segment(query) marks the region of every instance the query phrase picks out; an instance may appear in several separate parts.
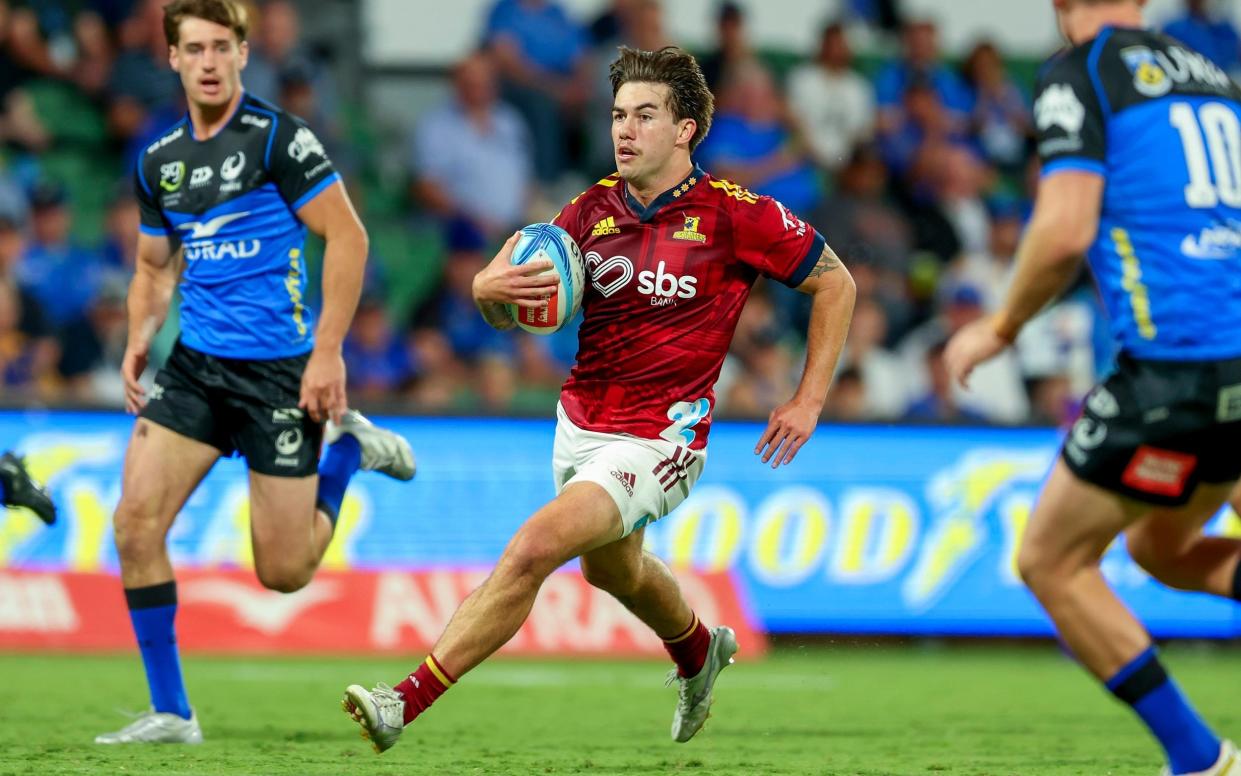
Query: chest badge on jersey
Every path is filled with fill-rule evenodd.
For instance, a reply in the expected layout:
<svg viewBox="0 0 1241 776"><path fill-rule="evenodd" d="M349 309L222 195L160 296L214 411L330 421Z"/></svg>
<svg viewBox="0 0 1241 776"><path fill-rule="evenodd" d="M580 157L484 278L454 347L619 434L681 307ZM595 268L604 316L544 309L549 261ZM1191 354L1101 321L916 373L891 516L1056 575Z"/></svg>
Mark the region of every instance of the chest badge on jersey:
<svg viewBox="0 0 1241 776"><path fill-rule="evenodd" d="M1172 80L1159 62L1153 50L1145 46L1131 46L1120 51L1122 59L1134 75L1134 88L1146 97L1160 97L1169 93L1173 85Z"/></svg>
<svg viewBox="0 0 1241 776"><path fill-rule="evenodd" d="M176 191L181 185L185 178L186 166L183 160L174 162L168 163L160 165L160 188L169 193Z"/></svg>
<svg viewBox="0 0 1241 776"><path fill-rule="evenodd" d="M702 243L707 242L707 236L699 231L701 218L696 216L687 216L684 216L684 229L674 232L673 239Z"/></svg>

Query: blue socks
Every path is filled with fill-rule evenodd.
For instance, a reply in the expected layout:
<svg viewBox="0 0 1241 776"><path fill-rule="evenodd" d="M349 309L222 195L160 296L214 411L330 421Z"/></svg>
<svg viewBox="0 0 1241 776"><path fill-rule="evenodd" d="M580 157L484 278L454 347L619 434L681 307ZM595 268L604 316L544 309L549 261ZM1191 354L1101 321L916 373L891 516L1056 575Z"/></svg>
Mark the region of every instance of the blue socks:
<svg viewBox="0 0 1241 776"><path fill-rule="evenodd" d="M318 508L327 514L332 525L336 525L341 504L349 481L361 465L361 449L358 441L352 434L342 434L339 439L328 447L319 463L319 481L317 501Z"/></svg>
<svg viewBox="0 0 1241 776"><path fill-rule="evenodd" d="M1165 750L1171 770L1175 775L1204 770L1212 766L1219 757L1221 742L1195 711L1159 662L1155 649L1152 645L1106 682L1107 688L1118 698L1133 708Z"/></svg>
<svg viewBox="0 0 1241 776"><path fill-rule="evenodd" d="M176 581L169 582L145 587L125 589L125 595L132 623L143 660L152 703L155 711L175 714L186 719L192 717L182 677L174 630L174 621L177 608Z"/></svg>

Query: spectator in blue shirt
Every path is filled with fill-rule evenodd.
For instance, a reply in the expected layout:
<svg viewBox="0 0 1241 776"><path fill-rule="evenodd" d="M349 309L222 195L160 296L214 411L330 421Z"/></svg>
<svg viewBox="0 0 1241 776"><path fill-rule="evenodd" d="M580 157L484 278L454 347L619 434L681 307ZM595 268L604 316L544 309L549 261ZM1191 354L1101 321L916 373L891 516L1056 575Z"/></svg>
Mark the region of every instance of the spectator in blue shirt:
<svg viewBox="0 0 1241 776"><path fill-rule="evenodd" d="M554 183L569 164L565 153L568 136L580 130L580 109L588 98L587 33L581 26L569 17L560 4L551 0L498 0L489 13L483 33L483 44L495 58L502 81L504 99L514 105L526 119L533 136L535 170L540 181Z"/></svg>
<svg viewBox="0 0 1241 776"><path fill-rule="evenodd" d="M1168 22L1162 30L1212 59L1216 64L1236 77L1241 74L1241 40L1235 27L1224 18L1215 18L1209 11L1208 0L1185 0L1185 15Z"/></svg>
<svg viewBox="0 0 1241 776"><path fill-rule="evenodd" d="M350 330L343 344L342 354L347 367L349 391L355 396L363 398L381 398L404 390L413 381L417 371L405 342L393 329L381 294L370 291L360 299Z"/></svg>
<svg viewBox="0 0 1241 776"><path fill-rule="evenodd" d="M27 288L45 309L54 328L61 331L85 315L103 280L102 263L98 255L71 242L72 226L64 189L58 184L45 183L38 186L31 197L33 237L18 267L18 280Z"/></svg>
<svg viewBox="0 0 1241 776"><path fill-rule="evenodd" d="M940 60L937 26L929 20L909 21L903 28L904 59L889 64L878 73L875 80L876 99L880 109L880 127L885 130L896 120L905 93L912 82L920 80L930 83L944 106L953 116L954 120L963 123L972 110L973 100L969 88L957 73Z"/></svg>
<svg viewBox="0 0 1241 776"><path fill-rule="evenodd" d="M720 96L719 111L712 124L711 131L696 152L695 160L713 174L779 200L794 213L810 213L817 204L821 195L818 180L808 155L800 146L787 110L768 70L754 60L737 65L726 77Z"/></svg>

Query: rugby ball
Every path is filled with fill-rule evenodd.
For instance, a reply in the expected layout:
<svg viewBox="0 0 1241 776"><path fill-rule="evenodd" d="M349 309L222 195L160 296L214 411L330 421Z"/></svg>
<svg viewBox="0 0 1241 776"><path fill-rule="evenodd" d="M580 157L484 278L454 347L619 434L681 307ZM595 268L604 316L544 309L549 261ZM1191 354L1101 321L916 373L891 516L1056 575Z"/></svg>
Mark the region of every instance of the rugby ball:
<svg viewBox="0 0 1241 776"><path fill-rule="evenodd" d="M584 293L584 264L578 245L566 231L550 223L538 223L524 227L510 259L512 264L519 265L543 259L551 260L553 266L541 274L555 273L558 281L550 296L541 306L532 308L510 305L509 310L517 324L526 331L541 335L553 334L575 317L580 308Z"/></svg>

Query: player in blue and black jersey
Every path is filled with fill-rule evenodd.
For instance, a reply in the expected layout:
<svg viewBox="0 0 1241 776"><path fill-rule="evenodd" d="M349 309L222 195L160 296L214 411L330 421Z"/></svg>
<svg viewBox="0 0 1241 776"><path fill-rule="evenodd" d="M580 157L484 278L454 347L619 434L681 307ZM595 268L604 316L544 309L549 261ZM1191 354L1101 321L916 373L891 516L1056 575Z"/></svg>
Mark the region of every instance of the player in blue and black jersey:
<svg viewBox="0 0 1241 776"><path fill-rule="evenodd" d="M129 340L122 367L129 410L139 414L125 459L121 498L113 518L122 579L151 694L152 710L118 732L97 736L97 743L166 742L197 743L203 736L185 694L174 637L176 586L164 539L177 513L220 455L241 454L249 467L251 536L257 576L269 588L290 593L308 584L329 543L347 483L356 469L373 469L403 480L413 477L415 462L407 442L347 409L342 343L360 295L368 237L320 141L301 120L242 92L240 76L248 57L246 12L236 0L176 0L163 9L170 64L180 76L189 103L188 115L140 153L134 178L142 215L135 276L129 291ZM163 322L179 279L181 338L148 393L138 381L146 366L150 341ZM303 242L308 228L325 239L322 311L318 321L304 302L306 281ZM329 443L320 462L320 443Z"/></svg>
<svg viewBox="0 0 1241 776"><path fill-rule="evenodd" d="M1123 531L1136 560L1169 585L1241 599L1241 540L1203 536L1202 527L1221 507L1241 473L1236 443L1241 437L1241 89L1205 57L1176 40L1144 28L1141 0L1053 0L1061 30L1073 46L1049 64L1041 76L1035 110L1043 172L1034 214L1018 253L1015 275L1007 300L997 315L963 329L950 343L945 358L952 374L963 382L973 367L1006 349L1024 325L1071 280L1085 252L1104 301L1120 351L1116 371L1086 397L1084 412L1071 430L1029 523L1018 559L1020 573L1081 663L1139 715L1166 751L1170 773L1241 776L1241 757L1198 716L1162 666L1147 632L1109 587L1100 570L1100 556Z"/></svg>

